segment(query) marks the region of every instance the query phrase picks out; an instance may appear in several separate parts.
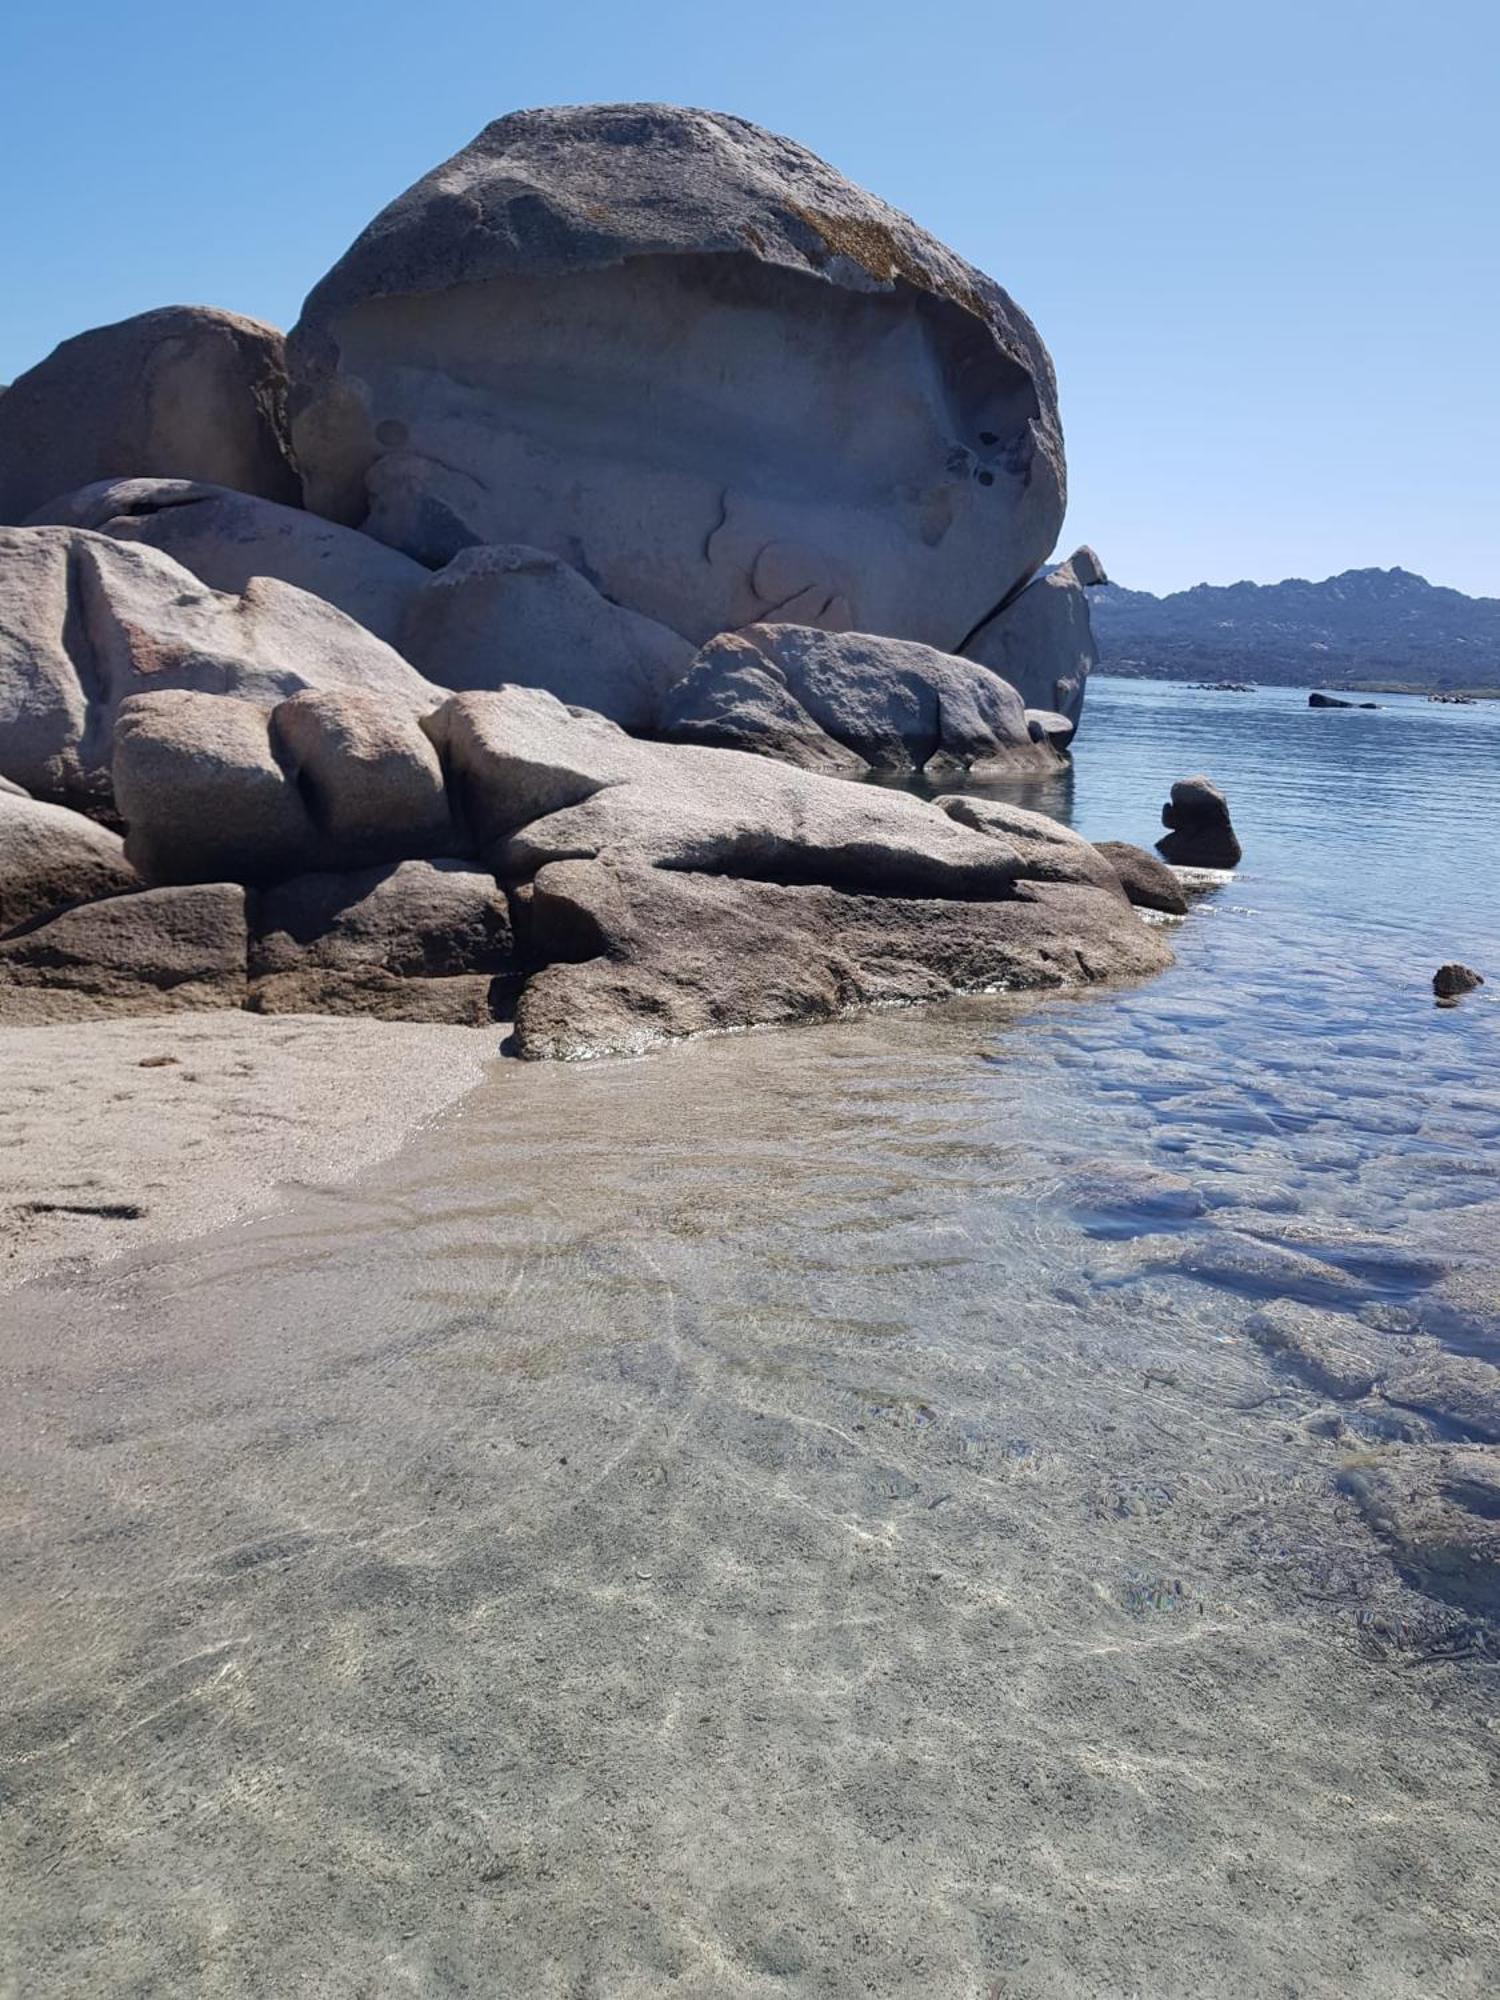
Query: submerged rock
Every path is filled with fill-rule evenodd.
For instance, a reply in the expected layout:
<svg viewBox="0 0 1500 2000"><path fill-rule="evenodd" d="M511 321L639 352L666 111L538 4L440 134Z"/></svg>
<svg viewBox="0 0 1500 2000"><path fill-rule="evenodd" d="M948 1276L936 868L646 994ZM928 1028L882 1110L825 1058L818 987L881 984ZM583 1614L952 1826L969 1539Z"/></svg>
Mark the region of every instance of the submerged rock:
<svg viewBox="0 0 1500 2000"><path fill-rule="evenodd" d="M853 632L831 633L793 624L764 624L719 637L699 652L687 676L667 695L659 730L666 738L755 751L813 768L837 769L840 751L853 771L975 773L1049 767L1057 761L1049 746L1033 740L1020 698L1008 684L986 669L918 643Z"/></svg>
<svg viewBox="0 0 1500 2000"><path fill-rule="evenodd" d="M1358 1318L1281 1298L1270 1303L1248 1319L1245 1330L1260 1347L1291 1368L1314 1389L1337 1400L1354 1400L1368 1395L1393 1359L1391 1347Z"/></svg>
<svg viewBox="0 0 1500 2000"><path fill-rule="evenodd" d="M45 503L102 479L153 477L204 481L277 502L298 504L301 486L288 452L285 355L282 335L270 326L211 308L179 306L154 310L74 336L13 382L0 398L0 523L19 524Z"/></svg>
<svg viewBox="0 0 1500 2000"><path fill-rule="evenodd" d="M1190 868L1234 869L1242 858L1242 847L1232 827L1226 797L1207 777L1197 776L1173 784L1169 801L1162 809L1162 822L1170 830L1157 844L1158 851L1171 865Z"/></svg>
<svg viewBox="0 0 1500 2000"><path fill-rule="evenodd" d="M533 544L567 560L605 595L699 643L767 618L900 635L952 651L1047 559L1062 519L1063 461L1051 364L1032 325L993 281L800 146L725 115L661 105L592 105L521 112L500 120L390 205L310 294L289 344L293 433L309 506L437 566L471 545Z"/></svg>

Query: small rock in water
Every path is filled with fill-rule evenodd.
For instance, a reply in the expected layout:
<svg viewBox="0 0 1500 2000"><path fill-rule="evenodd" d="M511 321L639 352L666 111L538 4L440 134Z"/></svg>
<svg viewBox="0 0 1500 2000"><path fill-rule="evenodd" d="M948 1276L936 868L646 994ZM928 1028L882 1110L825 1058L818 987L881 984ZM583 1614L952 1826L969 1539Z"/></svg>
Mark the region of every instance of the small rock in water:
<svg viewBox="0 0 1500 2000"><path fill-rule="evenodd" d="M1448 962L1441 966L1433 976L1432 983L1434 994L1440 1000L1451 1001L1485 983L1483 975L1459 962Z"/></svg>
<svg viewBox="0 0 1500 2000"><path fill-rule="evenodd" d="M1234 869L1242 858L1242 847L1234 832L1225 795L1207 777L1200 775L1173 783L1170 799L1162 808L1162 822L1170 830L1156 845L1164 859L1175 866Z"/></svg>

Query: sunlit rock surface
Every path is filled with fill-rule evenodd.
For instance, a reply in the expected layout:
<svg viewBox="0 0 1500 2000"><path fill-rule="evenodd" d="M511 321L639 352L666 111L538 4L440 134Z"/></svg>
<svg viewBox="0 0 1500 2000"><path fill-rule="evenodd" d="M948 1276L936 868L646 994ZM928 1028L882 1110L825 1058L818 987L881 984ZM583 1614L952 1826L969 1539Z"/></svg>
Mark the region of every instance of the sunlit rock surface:
<svg viewBox="0 0 1500 2000"><path fill-rule="evenodd" d="M1062 518L1065 474L1051 363L1031 323L995 283L803 148L729 116L657 104L530 110L499 120L384 210L311 294L289 344L294 442L309 505L438 567L470 544L531 543L564 557L609 596L701 642L763 618L917 638L951 651L1048 557Z"/></svg>

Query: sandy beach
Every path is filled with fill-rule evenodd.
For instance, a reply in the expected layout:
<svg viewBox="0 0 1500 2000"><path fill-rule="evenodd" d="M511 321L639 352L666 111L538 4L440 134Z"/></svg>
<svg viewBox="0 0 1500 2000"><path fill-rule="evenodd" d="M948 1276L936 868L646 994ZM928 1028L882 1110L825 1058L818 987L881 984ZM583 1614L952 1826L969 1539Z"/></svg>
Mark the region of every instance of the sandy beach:
<svg viewBox="0 0 1500 2000"><path fill-rule="evenodd" d="M288 1016L266 1018L227 1012L0 1029L0 1290L65 1261L80 1272L131 1249L202 1233L274 1206L302 1188L338 1182L392 1153L416 1130L470 1091L496 1054L504 1030Z"/></svg>

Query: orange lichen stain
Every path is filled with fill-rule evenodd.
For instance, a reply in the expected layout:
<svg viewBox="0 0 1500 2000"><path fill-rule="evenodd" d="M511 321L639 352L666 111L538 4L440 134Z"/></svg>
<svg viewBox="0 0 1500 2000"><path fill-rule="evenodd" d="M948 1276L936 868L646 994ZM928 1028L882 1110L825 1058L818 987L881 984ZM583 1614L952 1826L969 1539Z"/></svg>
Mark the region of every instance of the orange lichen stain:
<svg viewBox="0 0 1500 2000"><path fill-rule="evenodd" d="M899 277L917 289L947 297L981 319L988 318L986 305L974 286L951 286L931 271L904 246L888 226L875 220L837 216L788 204L794 212L818 237L829 254L848 258L880 283L892 283Z"/></svg>

